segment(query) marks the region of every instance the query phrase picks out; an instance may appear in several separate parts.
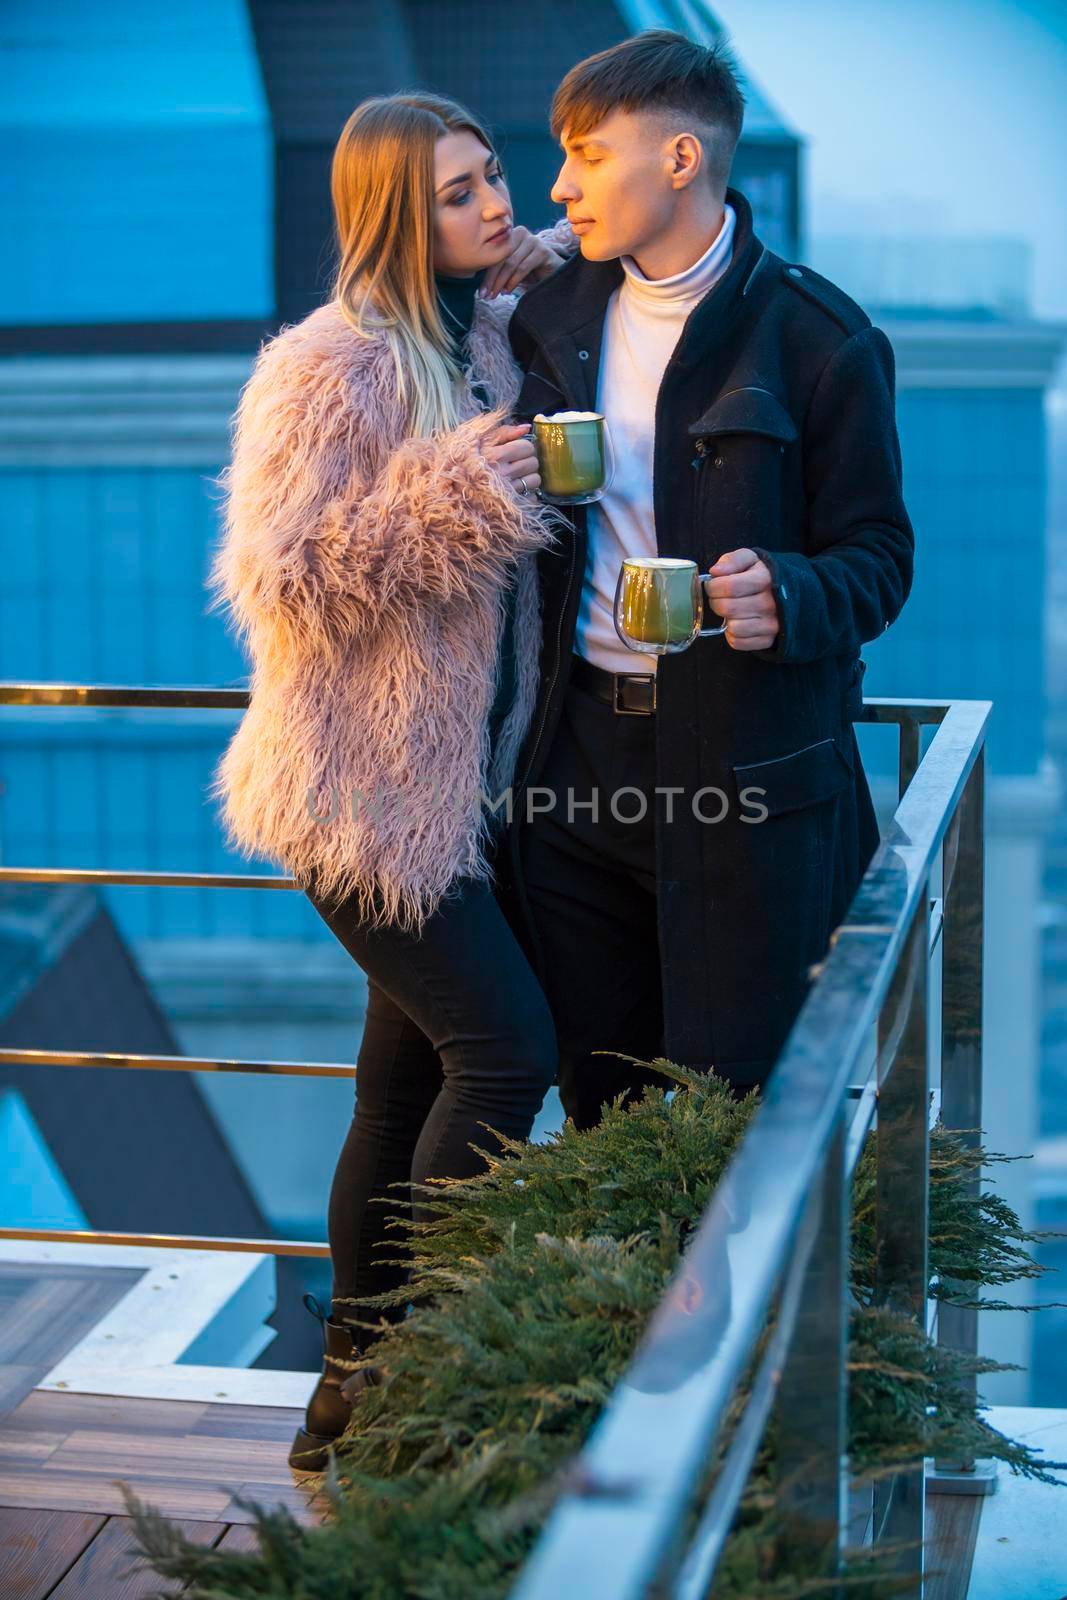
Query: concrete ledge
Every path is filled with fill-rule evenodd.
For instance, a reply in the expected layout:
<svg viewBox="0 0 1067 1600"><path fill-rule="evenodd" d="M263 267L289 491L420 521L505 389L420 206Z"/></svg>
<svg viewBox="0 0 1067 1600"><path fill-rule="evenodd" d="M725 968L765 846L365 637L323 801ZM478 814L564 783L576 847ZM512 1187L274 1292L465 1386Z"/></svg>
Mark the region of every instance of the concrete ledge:
<svg viewBox="0 0 1067 1600"><path fill-rule="evenodd" d="M0 358L0 465L20 467L196 466L217 471L230 455L230 422L242 387L251 372L254 357L239 355L26 356Z"/></svg>
<svg viewBox="0 0 1067 1600"><path fill-rule="evenodd" d="M0 1260L27 1266L57 1262L101 1269L143 1267L142 1276L102 1320L35 1386L39 1389L113 1396L292 1407L305 1406L319 1374L182 1361L186 1351L207 1350L225 1341L241 1359L255 1360L273 1336L265 1321L275 1307L274 1258L269 1255L7 1240L0 1247Z"/></svg>

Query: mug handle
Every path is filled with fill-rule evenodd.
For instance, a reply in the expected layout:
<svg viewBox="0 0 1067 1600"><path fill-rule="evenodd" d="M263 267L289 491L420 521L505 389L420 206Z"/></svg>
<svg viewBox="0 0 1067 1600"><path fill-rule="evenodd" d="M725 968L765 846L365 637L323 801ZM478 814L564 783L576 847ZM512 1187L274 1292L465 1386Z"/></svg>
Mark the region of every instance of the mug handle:
<svg viewBox="0 0 1067 1600"><path fill-rule="evenodd" d="M705 629L701 628L696 636L698 638L714 637L725 633L728 625L728 620L719 627ZM702 607L710 606L703 586L704 580L712 577L711 572L698 574Z"/></svg>

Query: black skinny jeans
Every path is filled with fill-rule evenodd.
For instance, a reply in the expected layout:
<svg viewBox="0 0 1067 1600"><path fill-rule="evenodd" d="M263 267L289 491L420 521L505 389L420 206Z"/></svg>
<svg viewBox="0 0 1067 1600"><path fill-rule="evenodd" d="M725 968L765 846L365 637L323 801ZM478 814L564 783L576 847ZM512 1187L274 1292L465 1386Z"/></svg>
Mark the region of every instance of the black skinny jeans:
<svg viewBox="0 0 1067 1600"><path fill-rule="evenodd" d="M410 1197L390 1184L421 1184L431 1177L469 1177L485 1167L471 1143L493 1152L499 1145L482 1123L516 1139L526 1139L557 1070L556 1036L547 1001L489 886L464 879L416 938L392 928L371 929L359 923L354 900L336 904L308 895L315 909L368 976L368 1008L357 1063L355 1112L338 1160L329 1200L328 1233L333 1272L332 1319L338 1321L398 1320L403 1308L387 1313L345 1302L397 1288L405 1281L405 1267L385 1263L403 1254L403 1236L389 1220L411 1212ZM362 1329L358 1341L365 1345L374 1335Z"/></svg>

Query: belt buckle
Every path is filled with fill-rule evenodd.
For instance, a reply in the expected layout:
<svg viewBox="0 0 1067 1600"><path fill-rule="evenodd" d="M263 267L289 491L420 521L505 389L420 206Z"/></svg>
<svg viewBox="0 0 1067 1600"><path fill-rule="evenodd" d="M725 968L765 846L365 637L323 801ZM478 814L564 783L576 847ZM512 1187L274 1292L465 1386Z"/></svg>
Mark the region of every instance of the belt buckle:
<svg viewBox="0 0 1067 1600"><path fill-rule="evenodd" d="M656 711L656 684L657 674L653 673L645 674L624 674L614 673L613 678L613 709L615 714L645 716L650 715ZM621 681L644 681L652 684L652 702L650 707L646 710L627 708L620 704Z"/></svg>

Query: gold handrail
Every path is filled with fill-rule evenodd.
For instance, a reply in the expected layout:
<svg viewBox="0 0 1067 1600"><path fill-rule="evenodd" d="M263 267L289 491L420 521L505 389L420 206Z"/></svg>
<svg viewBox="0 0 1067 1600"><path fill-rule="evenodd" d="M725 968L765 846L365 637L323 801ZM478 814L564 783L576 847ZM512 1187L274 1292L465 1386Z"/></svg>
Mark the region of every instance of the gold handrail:
<svg viewBox="0 0 1067 1600"><path fill-rule="evenodd" d="M251 691L234 686L97 685L1 681L0 706L46 709L246 709ZM49 1065L73 1067L107 1067L149 1070L234 1072L329 1078L355 1078L355 1067L342 1064L211 1059L107 1052L84 1052L0 1047L0 1065ZM169 873L157 871L26 867L0 867L0 882L26 883L293 890L299 887L292 876L212 873ZM218 1237L145 1235L69 1229L0 1229L0 1238L117 1244L148 1244L163 1247L224 1250L254 1250L276 1255L327 1256L329 1247L306 1242L279 1240L235 1240ZM940 723L949 708L947 701L892 700L875 697L864 700L862 722L899 724L909 749L918 752L919 725Z"/></svg>

